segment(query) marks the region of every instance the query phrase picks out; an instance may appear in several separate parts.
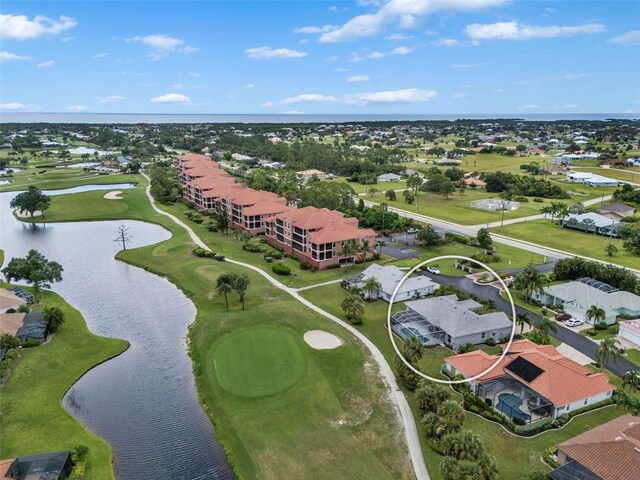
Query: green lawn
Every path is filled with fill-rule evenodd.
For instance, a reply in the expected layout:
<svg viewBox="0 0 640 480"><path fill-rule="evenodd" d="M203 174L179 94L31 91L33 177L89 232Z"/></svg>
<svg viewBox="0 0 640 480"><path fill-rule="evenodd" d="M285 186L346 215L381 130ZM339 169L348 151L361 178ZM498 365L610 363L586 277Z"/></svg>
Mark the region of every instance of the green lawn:
<svg viewBox="0 0 640 480"><path fill-rule="evenodd" d="M636 349L627 349L625 352L624 356L626 357L635 364L640 366L640 350Z"/></svg>
<svg viewBox="0 0 640 480"><path fill-rule="evenodd" d="M338 178L340 179L330 180L328 181L335 181L342 182L346 183L353 188L356 193L367 193L372 187L378 190L383 193L377 195L380 196L385 192L389 190L395 190L406 189L406 181L402 180L398 182L379 182L375 184L371 185L363 185L359 183L355 182L349 182L344 178Z"/></svg>
<svg viewBox="0 0 640 480"><path fill-rule="evenodd" d="M137 183L144 179L140 175L134 174L117 174L101 175L94 173L88 173L76 168L39 169L29 168L15 174L13 178L13 183L0 185L0 192L24 190L29 186L33 185L43 190L48 190L63 189L88 184L134 183Z"/></svg>
<svg viewBox="0 0 640 480"><path fill-rule="evenodd" d="M573 167L574 170L589 172L603 176L629 182L640 183L640 169L637 167L624 169L610 168L586 167L588 168Z"/></svg>
<svg viewBox="0 0 640 480"><path fill-rule="evenodd" d="M619 250L613 257L608 257L603 250L609 242L608 238L598 235L586 233L568 229L564 229L549 220L541 219L504 226L501 232L496 228L492 228L493 232L503 235L565 251L636 269L640 268L640 257L629 253L623 248L620 240L614 238L613 243Z"/></svg>
<svg viewBox="0 0 640 480"><path fill-rule="evenodd" d="M63 196L52 199L51 217L59 219L78 219L89 213L91 219L124 217L159 223L172 232L172 239L156 245L120 252L118 258L169 278L193 300L198 312L189 334L190 348L199 395L236 472L243 478L412 478L412 469L402 437L395 434L400 428L384 387L368 354L359 343L338 326L308 309L256 273L230 263L195 257L191 253L193 245L185 231L165 217L155 213L141 199L142 187L125 192L123 200L104 200L100 194ZM223 298L214 293L215 278L225 272L248 273L251 283L246 299L246 311L241 310L236 293L230 295L230 311L226 312ZM232 235L202 234L213 250L241 260L263 258L242 250ZM303 341L303 333L313 329L321 329L340 336L345 344L334 350L313 350ZM107 204L123 202L128 205L128 209L103 211ZM179 205L169 209L182 216L186 207ZM92 203L91 207L79 207L80 203ZM281 359L292 365L278 364Z"/></svg>
<svg viewBox="0 0 640 480"><path fill-rule="evenodd" d="M80 313L52 292L44 291L42 295L43 305L58 306L65 312L66 321L61 329L53 335L48 343L35 348L22 350L22 356L4 388L0 392L0 402L2 406L2 441L0 445L0 458L4 458L62 450L73 450L76 446L85 445L89 447L87 462L86 478L106 479L113 478L112 453L108 444L89 431L62 408L61 399L74 382L95 365L119 354L127 348L127 341L96 336L89 331Z"/></svg>
<svg viewBox="0 0 640 480"><path fill-rule="evenodd" d="M480 435L488 449L496 458L500 470L499 479L517 480L522 472L528 468L544 468L540 458L544 450L594 427L618 417L625 412L617 406L575 417L566 428L556 431L550 431L536 437L526 439L513 436L497 424L467 413L464 426ZM378 300L366 303L363 325L356 327L374 342L392 365L394 353L390 342L386 325L388 303ZM346 291L336 284L311 289L301 292L303 296L324 309L341 318L345 318L339 306L342 299L346 295ZM450 350L440 347L426 350L419 364L422 370L436 378L444 358L452 354ZM419 428L421 445L431 478L435 480L440 480L439 463L443 459L428 446ZM412 393L404 389L418 425L422 414L415 406L412 397ZM394 310L403 309L402 305L395 305Z"/></svg>

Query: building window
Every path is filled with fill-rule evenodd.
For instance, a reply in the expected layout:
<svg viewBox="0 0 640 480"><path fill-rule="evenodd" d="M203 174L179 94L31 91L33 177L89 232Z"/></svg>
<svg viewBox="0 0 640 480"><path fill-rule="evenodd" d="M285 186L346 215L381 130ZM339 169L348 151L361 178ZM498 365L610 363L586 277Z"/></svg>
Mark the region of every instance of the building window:
<svg viewBox="0 0 640 480"><path fill-rule="evenodd" d="M586 398L584 401L584 405L587 405L588 400Z"/></svg>
<svg viewBox="0 0 640 480"><path fill-rule="evenodd" d="M607 397L611 396L612 392L610 391L609 390L606 394Z"/></svg>
<svg viewBox="0 0 640 480"><path fill-rule="evenodd" d="M483 332L482 335L481 339L482 338L483 340L486 336L486 332Z"/></svg>

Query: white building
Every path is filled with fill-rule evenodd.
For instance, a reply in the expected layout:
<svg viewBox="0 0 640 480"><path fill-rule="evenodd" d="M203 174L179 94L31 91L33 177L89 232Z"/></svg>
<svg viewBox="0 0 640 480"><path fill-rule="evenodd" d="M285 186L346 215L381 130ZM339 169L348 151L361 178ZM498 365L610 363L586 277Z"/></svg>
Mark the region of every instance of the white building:
<svg viewBox="0 0 640 480"><path fill-rule="evenodd" d="M378 176L377 179L378 182L398 182L401 180L401 176L393 173L387 173Z"/></svg>
<svg viewBox="0 0 640 480"><path fill-rule="evenodd" d="M377 297L389 302L397 285L401 282L406 273L397 267L392 265L386 266L381 266L377 264L372 264L360 274L345 278L342 283L343 288L349 289L355 286L361 289L368 278L376 278L382 287ZM407 278L400 287L394 298L394 303L397 302L422 297L433 294L439 285L426 276L416 276Z"/></svg>
<svg viewBox="0 0 640 480"><path fill-rule="evenodd" d="M620 322L619 336L635 344L640 348L640 319L630 320L631 321Z"/></svg>

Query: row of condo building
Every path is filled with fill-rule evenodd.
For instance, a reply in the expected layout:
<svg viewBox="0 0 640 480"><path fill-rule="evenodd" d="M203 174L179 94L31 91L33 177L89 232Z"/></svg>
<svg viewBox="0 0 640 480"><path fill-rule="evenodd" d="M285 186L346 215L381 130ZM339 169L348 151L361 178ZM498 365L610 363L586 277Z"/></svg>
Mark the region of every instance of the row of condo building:
<svg viewBox="0 0 640 480"><path fill-rule="evenodd" d="M357 218L346 218L343 213L326 209L321 209L310 206L301 208L287 205L286 199L270 192L260 191L244 187L235 181L234 177L223 170L207 156L189 153L177 159L175 164L183 192L183 198L197 208L206 212L226 212L230 225L253 235L264 233L268 242L280 248L319 269L335 264L349 263L354 260L353 255L341 256L342 248L347 242L354 240L358 243L368 241L373 250L376 235L373 230L359 228Z"/></svg>

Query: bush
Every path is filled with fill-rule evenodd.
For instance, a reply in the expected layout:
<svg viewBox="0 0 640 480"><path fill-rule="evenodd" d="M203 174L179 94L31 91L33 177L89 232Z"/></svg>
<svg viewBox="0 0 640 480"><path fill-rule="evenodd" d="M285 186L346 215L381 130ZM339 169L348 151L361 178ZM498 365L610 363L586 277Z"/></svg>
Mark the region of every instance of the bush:
<svg viewBox="0 0 640 480"><path fill-rule="evenodd" d="M478 406L474 405L470 405L468 409L470 412L478 414L480 413L480 410Z"/></svg>
<svg viewBox="0 0 640 480"><path fill-rule="evenodd" d="M247 243L242 246L243 250L244 250L251 253L265 253L266 251L263 247L257 244L253 243Z"/></svg>
<svg viewBox="0 0 640 480"><path fill-rule="evenodd" d="M10 308L6 310L6 313L16 313L16 309L12 308Z"/></svg>
<svg viewBox="0 0 640 480"><path fill-rule="evenodd" d="M588 329L590 330L586 330L585 334L591 337L596 336L598 332L597 331L593 329Z"/></svg>
<svg viewBox="0 0 640 480"><path fill-rule="evenodd" d="M198 247L193 250L193 254L199 257L204 257L205 255L206 250L202 248Z"/></svg>
<svg viewBox="0 0 640 480"><path fill-rule="evenodd" d="M557 450L555 446L553 446L544 451L543 455L543 459L545 463L547 463L550 467L555 469L560 467L560 464L551 457L556 454Z"/></svg>
<svg viewBox="0 0 640 480"><path fill-rule="evenodd" d="M325 267L326 270L340 268L340 265L338 264L332 264Z"/></svg>
<svg viewBox="0 0 640 480"><path fill-rule="evenodd" d="M215 258L215 252L208 250L206 250L204 254L205 257L210 258Z"/></svg>
<svg viewBox="0 0 640 480"><path fill-rule="evenodd" d="M290 275L291 271L291 269L287 266L281 263L274 263L272 267L273 272L279 275Z"/></svg>
<svg viewBox="0 0 640 480"><path fill-rule="evenodd" d="M225 256L221 254L216 254L214 258L215 260L220 261L225 261Z"/></svg>
<svg viewBox="0 0 640 480"><path fill-rule="evenodd" d="M202 224L204 220L202 216L200 215L194 215L190 218L194 223L198 224Z"/></svg>
<svg viewBox="0 0 640 480"><path fill-rule="evenodd" d="M614 334L614 335L619 333L619 325L615 324L617 325L612 325L607 328L608 333Z"/></svg>
<svg viewBox="0 0 640 480"><path fill-rule="evenodd" d="M310 270L312 267L312 265L307 262L301 262L300 264L300 268L303 270Z"/></svg>
<svg viewBox="0 0 640 480"><path fill-rule="evenodd" d="M445 239L448 241L454 241L465 245L469 245L472 239L472 238L461 234L457 234L452 232L446 232L445 235Z"/></svg>
<svg viewBox="0 0 640 480"><path fill-rule="evenodd" d="M218 232L217 223L213 221L209 221L206 225L207 230L211 232Z"/></svg>
<svg viewBox="0 0 640 480"><path fill-rule="evenodd" d="M485 343L486 343L486 345L490 347L494 347L496 344L496 343L495 339L491 338L488 338Z"/></svg>
<svg viewBox="0 0 640 480"><path fill-rule="evenodd" d="M529 201L529 199L527 197L523 196L517 196L513 198L513 200L522 203L528 203Z"/></svg>
<svg viewBox="0 0 640 480"><path fill-rule="evenodd" d="M279 260L283 258L283 254L281 252L277 251L273 252L271 252L270 255L273 259Z"/></svg>
<svg viewBox="0 0 640 480"><path fill-rule="evenodd" d="M461 354L470 352L475 350L475 346L473 344L469 343L461 345L458 348L458 352Z"/></svg>
<svg viewBox="0 0 640 480"><path fill-rule="evenodd" d="M543 203L544 201L543 199L539 197L535 197L533 200L533 202L539 203Z"/></svg>
<svg viewBox="0 0 640 480"><path fill-rule="evenodd" d="M608 325L606 322L602 321L595 324L594 327L595 330L606 330L608 329Z"/></svg>
<svg viewBox="0 0 640 480"><path fill-rule="evenodd" d="M501 259L498 255L494 255L484 254L479 253L471 256L471 258L478 261L486 264L487 263L496 263L501 261Z"/></svg>
<svg viewBox="0 0 640 480"><path fill-rule="evenodd" d="M21 347L25 348L29 348L38 346L40 345L40 341L36 339L32 339L34 340L30 340L26 341L20 343Z"/></svg>
<svg viewBox="0 0 640 480"><path fill-rule="evenodd" d="M24 303L26 304L21 304L18 308L18 312L23 313L29 313L30 311L28 304Z"/></svg>

